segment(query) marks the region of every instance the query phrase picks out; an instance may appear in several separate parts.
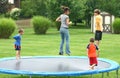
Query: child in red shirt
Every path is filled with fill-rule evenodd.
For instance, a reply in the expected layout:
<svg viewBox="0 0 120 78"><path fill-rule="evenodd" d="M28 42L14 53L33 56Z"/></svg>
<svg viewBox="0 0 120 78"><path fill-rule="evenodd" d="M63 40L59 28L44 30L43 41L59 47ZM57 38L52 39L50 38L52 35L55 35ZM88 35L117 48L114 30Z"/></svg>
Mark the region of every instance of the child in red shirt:
<svg viewBox="0 0 120 78"><path fill-rule="evenodd" d="M93 70L95 66L97 66L98 63L97 58L99 55L99 48L94 44L94 40L95 41L93 37L92 39L91 37L90 42L87 47L87 52L90 64L90 69L92 69ZM97 55L96 50L98 50L98 54Z"/></svg>

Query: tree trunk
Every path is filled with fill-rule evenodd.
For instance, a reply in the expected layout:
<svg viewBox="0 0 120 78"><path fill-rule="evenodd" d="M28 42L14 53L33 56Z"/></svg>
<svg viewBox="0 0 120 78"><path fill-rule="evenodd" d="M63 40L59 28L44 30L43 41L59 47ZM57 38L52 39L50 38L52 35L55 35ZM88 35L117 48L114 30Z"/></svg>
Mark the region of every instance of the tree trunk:
<svg viewBox="0 0 120 78"><path fill-rule="evenodd" d="M75 26L77 26L77 22L75 20L74 25Z"/></svg>

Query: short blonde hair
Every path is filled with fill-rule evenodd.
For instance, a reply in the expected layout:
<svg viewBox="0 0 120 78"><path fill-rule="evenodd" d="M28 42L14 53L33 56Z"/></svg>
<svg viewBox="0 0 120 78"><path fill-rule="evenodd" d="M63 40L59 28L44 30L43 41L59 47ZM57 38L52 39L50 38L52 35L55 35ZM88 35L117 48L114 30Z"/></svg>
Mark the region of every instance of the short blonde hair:
<svg viewBox="0 0 120 78"><path fill-rule="evenodd" d="M23 29L19 29L18 33L24 32L24 30Z"/></svg>

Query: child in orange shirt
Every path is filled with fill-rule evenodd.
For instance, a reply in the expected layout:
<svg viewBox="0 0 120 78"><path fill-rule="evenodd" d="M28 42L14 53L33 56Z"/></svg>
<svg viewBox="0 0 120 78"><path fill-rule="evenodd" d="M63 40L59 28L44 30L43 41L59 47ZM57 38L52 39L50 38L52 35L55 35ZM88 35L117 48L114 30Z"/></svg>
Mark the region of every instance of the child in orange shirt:
<svg viewBox="0 0 120 78"><path fill-rule="evenodd" d="M99 55L99 49L94 43L95 39L94 41L94 38L90 38L90 42L87 47L87 52L89 60L90 65L90 69L92 69L93 70L95 66L97 66L98 63L97 58ZM96 50L98 50L98 54L97 55Z"/></svg>

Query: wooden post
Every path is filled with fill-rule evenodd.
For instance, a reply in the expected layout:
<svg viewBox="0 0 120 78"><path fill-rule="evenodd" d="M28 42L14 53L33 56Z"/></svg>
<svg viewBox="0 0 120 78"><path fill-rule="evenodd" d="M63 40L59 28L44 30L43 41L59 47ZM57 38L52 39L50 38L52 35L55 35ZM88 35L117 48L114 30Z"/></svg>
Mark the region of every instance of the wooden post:
<svg viewBox="0 0 120 78"><path fill-rule="evenodd" d="M15 7L20 8L20 0L14 0Z"/></svg>

